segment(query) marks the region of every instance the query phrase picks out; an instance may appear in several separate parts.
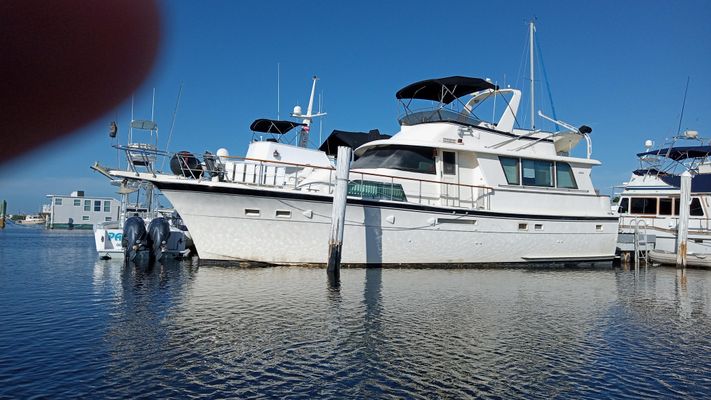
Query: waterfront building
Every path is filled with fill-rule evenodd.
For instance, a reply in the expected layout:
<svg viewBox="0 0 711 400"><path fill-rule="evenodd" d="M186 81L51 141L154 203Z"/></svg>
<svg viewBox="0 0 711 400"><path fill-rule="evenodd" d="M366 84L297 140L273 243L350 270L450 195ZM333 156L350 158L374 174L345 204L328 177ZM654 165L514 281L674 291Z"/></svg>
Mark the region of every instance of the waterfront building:
<svg viewBox="0 0 711 400"><path fill-rule="evenodd" d="M60 195L50 194L46 196L50 199L49 204L43 205L43 212L46 216L47 224L47 229L92 229L94 224L113 221L117 221L120 210L120 202L114 198L108 197L86 197L83 191L75 191L68 195Z"/></svg>

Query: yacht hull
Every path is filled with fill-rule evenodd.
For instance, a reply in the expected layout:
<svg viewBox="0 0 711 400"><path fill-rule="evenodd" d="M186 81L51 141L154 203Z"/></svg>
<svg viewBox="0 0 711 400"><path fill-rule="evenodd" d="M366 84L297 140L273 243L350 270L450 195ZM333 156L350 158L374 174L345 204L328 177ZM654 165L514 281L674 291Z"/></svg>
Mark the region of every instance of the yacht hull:
<svg viewBox="0 0 711 400"><path fill-rule="evenodd" d="M617 218L608 216L589 217L514 214L456 208L436 207L407 203L376 201L348 198L342 257L343 264L395 265L516 263L521 262L603 260L613 259L617 235ZM244 187L238 189L189 184L154 182L179 212L190 231L201 260L253 262L275 264L324 264L327 260L329 234L331 225L332 197L327 195L309 194Z"/></svg>

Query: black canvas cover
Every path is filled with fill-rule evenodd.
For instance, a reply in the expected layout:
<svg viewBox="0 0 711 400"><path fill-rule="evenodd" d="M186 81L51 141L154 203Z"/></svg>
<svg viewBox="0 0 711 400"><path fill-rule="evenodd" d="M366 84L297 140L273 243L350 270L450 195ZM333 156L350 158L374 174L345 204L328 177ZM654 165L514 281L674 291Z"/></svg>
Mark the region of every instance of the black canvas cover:
<svg viewBox="0 0 711 400"><path fill-rule="evenodd" d="M368 132L354 132L335 130L329 135L319 148L319 150L323 151L329 155L337 155L338 147L341 146L347 146L355 149L365 143L376 140L390 138L389 135L380 134L379 129L375 129Z"/></svg>
<svg viewBox="0 0 711 400"><path fill-rule="evenodd" d="M292 129L297 126L303 126L306 124L290 121L281 120L261 119L256 119L250 126L250 130L257 132L271 133L278 134L284 134Z"/></svg>
<svg viewBox="0 0 711 400"><path fill-rule="evenodd" d="M700 174L692 176L691 187L691 193L711 193L711 174ZM667 184L676 187L680 187L680 179L681 179L679 175L667 175L665 176L660 176L660 179Z"/></svg>
<svg viewBox="0 0 711 400"><path fill-rule="evenodd" d="M453 76L442 78L425 80L411 84L399 90L396 94L396 99L417 99L438 101L444 104L448 104L460 97L479 91L487 89L497 89L497 86L483 79L477 78L458 76Z"/></svg>
<svg viewBox="0 0 711 400"><path fill-rule="evenodd" d="M678 161L690 158L705 158L711 154L711 146L681 146L679 147L664 148L662 149L654 150L637 154L638 157L649 155L653 155L667 157L673 160Z"/></svg>

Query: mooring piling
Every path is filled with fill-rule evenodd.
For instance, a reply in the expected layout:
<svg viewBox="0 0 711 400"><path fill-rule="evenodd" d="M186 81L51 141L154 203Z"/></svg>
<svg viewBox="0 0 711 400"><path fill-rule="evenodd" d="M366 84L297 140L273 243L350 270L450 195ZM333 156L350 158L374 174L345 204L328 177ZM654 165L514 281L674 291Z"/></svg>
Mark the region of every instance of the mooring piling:
<svg viewBox="0 0 711 400"><path fill-rule="evenodd" d="M689 171L685 171L681 174L680 181L680 196L679 219L677 226L677 254L676 263L677 267L686 268L687 262L687 247L688 229L691 198L691 184L692 176Z"/></svg>
<svg viewBox="0 0 711 400"><path fill-rule="evenodd" d="M344 146L339 146L337 154L336 175L336 183L333 198L333 203L331 221L327 267L327 271L329 275L339 276L340 271L341 255L345 220L349 173L352 154L352 148Z"/></svg>
<svg viewBox="0 0 711 400"><path fill-rule="evenodd" d="M0 204L0 229L4 229L5 228L6 218L6 214L7 204L5 200L3 200Z"/></svg>

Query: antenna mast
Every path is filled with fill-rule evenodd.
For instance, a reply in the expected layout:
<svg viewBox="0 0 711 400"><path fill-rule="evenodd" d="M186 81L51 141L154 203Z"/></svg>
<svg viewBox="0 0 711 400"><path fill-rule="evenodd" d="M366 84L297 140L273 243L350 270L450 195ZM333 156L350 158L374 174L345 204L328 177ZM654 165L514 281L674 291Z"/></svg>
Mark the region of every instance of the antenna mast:
<svg viewBox="0 0 711 400"><path fill-rule="evenodd" d="M535 104L534 106L535 97L534 90L535 92L534 75L534 36L535 28L533 20L531 20L529 25L530 43L530 81L531 103L530 107L531 111L531 129L535 131Z"/></svg>
<svg viewBox="0 0 711 400"><path fill-rule="evenodd" d="M297 118L301 118L304 125L299 132L298 147L308 147L308 141L309 133L311 122L313 118L322 116L327 114L319 112L315 114L312 114L316 83L318 79L318 76L313 76L312 90L311 91L310 98L306 115L300 113L300 107L296 106L293 114L292 112L292 116Z"/></svg>
<svg viewBox="0 0 711 400"><path fill-rule="evenodd" d="M280 63L277 63L277 120L280 119Z"/></svg>
<svg viewBox="0 0 711 400"><path fill-rule="evenodd" d="M687 77L687 79L685 91L682 106L681 111L678 128L677 133L677 137L681 131L681 127L685 106L685 101L686 101L690 77Z"/></svg>

